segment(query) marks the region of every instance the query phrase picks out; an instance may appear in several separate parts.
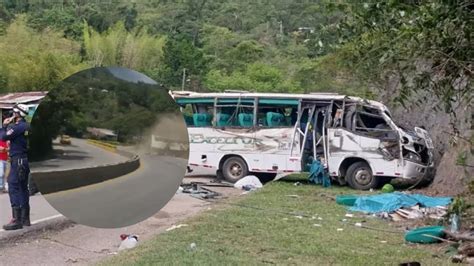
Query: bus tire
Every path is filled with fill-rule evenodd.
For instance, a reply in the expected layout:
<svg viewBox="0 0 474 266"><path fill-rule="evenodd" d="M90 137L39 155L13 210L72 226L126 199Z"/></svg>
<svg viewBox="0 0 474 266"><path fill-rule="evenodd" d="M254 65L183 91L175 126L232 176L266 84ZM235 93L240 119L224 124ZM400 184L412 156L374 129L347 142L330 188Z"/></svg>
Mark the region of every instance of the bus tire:
<svg viewBox="0 0 474 266"><path fill-rule="evenodd" d="M240 179L248 175L248 167L245 161L241 158L236 156L234 156L227 158L224 162L222 168L222 173L226 181L233 183L237 182Z"/></svg>
<svg viewBox="0 0 474 266"><path fill-rule="evenodd" d="M347 176L346 180L351 187L358 190L368 190L372 188L376 188L378 184L378 177L374 176L370 167L367 163L362 161L358 161L349 166L347 170Z"/></svg>

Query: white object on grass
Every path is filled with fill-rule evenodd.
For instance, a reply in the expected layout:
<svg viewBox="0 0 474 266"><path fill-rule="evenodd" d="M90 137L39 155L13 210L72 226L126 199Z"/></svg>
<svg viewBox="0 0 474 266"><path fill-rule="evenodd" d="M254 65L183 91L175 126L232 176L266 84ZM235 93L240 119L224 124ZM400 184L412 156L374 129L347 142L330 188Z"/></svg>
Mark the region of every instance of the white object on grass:
<svg viewBox="0 0 474 266"><path fill-rule="evenodd" d="M235 188L241 189L245 186L251 186L258 189L263 187L263 185L257 177L253 175L248 175L250 176L246 176L236 182L234 185Z"/></svg>

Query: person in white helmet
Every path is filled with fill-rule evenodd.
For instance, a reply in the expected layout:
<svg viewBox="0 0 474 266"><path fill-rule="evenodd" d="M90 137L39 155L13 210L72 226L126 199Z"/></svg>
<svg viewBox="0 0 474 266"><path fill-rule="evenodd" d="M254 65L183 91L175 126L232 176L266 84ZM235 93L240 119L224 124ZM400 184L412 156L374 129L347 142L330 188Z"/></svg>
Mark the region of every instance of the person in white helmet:
<svg viewBox="0 0 474 266"><path fill-rule="evenodd" d="M0 139L6 141L10 141L10 146L9 153L11 166L8 178L10 203L11 203L13 219L7 224L2 227L6 230L17 230L30 225L30 212L28 182L28 178L30 170L27 155L27 140L26 136L29 126L25 119L28 114L28 106L21 104L16 104L13 109L13 116L5 119L2 127L6 129L0 134Z"/></svg>

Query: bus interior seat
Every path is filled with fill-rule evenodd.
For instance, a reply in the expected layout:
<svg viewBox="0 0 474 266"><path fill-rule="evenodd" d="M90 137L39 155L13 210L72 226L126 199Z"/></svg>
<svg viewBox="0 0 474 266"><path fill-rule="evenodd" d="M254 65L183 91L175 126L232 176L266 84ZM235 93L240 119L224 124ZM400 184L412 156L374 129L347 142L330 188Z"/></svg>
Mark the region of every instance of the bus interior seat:
<svg viewBox="0 0 474 266"><path fill-rule="evenodd" d="M267 113L258 113L257 121L259 126L263 126L266 127L267 125L267 123L265 115Z"/></svg>
<svg viewBox="0 0 474 266"><path fill-rule="evenodd" d="M194 126L201 127L207 126L211 126L212 116L211 114L203 113L196 113L198 114L193 114L193 118Z"/></svg>
<svg viewBox="0 0 474 266"><path fill-rule="evenodd" d="M192 126L194 124L193 117L189 115L184 114L186 115L184 115L185 122L187 126Z"/></svg>
<svg viewBox="0 0 474 266"><path fill-rule="evenodd" d="M268 127L269 126L271 127L284 126L286 121L284 115L280 113L270 112L269 111L266 115Z"/></svg>
<svg viewBox="0 0 474 266"><path fill-rule="evenodd" d="M232 117L228 114L224 113L217 113L216 116L217 119L216 124L219 127L231 126L230 117Z"/></svg>
<svg viewBox="0 0 474 266"><path fill-rule="evenodd" d="M240 126L245 127L252 127L253 125L253 114L245 113L240 113L238 116L239 124Z"/></svg>

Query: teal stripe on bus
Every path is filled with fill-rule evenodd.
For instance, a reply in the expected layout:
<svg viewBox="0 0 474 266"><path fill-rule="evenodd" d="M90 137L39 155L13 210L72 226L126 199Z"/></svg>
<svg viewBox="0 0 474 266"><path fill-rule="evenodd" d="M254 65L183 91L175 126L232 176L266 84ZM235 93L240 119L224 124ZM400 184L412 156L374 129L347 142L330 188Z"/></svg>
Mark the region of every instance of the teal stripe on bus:
<svg viewBox="0 0 474 266"><path fill-rule="evenodd" d="M297 105L299 104L299 100L297 99L268 99L262 98L264 99L259 99L259 104L263 104L280 105Z"/></svg>
<svg viewBox="0 0 474 266"><path fill-rule="evenodd" d="M293 105L297 106L299 104L299 100L297 99L268 99L262 98L264 99L259 99L259 103L261 104L278 105ZM214 98L179 98L175 100L179 104L189 104L210 103L214 103ZM223 103L233 103L237 104L240 100L237 98L220 98L222 99L218 99L218 103L222 104ZM241 98L239 103L253 103L254 99L245 98Z"/></svg>
<svg viewBox="0 0 474 266"><path fill-rule="evenodd" d="M179 98L175 101L179 104L184 104L201 103L214 103L214 98Z"/></svg>

